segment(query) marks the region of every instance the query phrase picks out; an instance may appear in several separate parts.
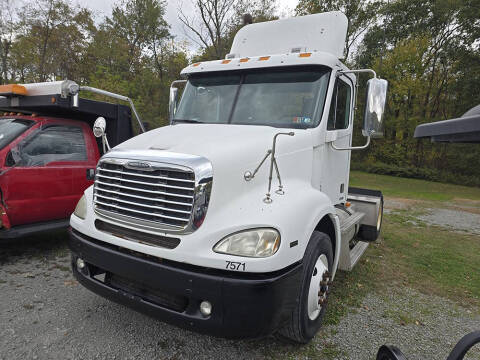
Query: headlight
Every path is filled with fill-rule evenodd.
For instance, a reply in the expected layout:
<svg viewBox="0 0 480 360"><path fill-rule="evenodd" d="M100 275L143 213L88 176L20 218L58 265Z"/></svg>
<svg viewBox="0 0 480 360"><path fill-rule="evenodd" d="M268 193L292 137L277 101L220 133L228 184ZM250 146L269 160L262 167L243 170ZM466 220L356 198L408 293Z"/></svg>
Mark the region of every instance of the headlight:
<svg viewBox="0 0 480 360"><path fill-rule="evenodd" d="M85 219L86 215L86 206L87 204L86 199L84 194L80 199L76 206L74 213L76 216L82 219Z"/></svg>
<svg viewBox="0 0 480 360"><path fill-rule="evenodd" d="M269 257L276 253L280 245L280 234L276 230L268 228L259 228L261 229L256 229L239 232L228 236L216 244L213 249L215 252L233 255L251 257Z"/></svg>

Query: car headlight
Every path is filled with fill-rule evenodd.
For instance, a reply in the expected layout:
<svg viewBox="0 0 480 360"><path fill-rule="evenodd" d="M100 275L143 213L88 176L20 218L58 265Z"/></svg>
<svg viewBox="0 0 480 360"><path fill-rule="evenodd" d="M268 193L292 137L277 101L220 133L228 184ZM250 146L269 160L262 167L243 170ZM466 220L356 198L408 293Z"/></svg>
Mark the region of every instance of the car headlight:
<svg viewBox="0 0 480 360"><path fill-rule="evenodd" d="M87 202L85 196L86 195L83 195L78 202L75 209L74 214L78 217L82 219L85 219L86 217L86 208Z"/></svg>
<svg viewBox="0 0 480 360"><path fill-rule="evenodd" d="M230 235L220 241L214 246L213 250L218 253L249 257L269 257L276 253L280 245L280 234L275 229L267 228L260 228L240 232Z"/></svg>

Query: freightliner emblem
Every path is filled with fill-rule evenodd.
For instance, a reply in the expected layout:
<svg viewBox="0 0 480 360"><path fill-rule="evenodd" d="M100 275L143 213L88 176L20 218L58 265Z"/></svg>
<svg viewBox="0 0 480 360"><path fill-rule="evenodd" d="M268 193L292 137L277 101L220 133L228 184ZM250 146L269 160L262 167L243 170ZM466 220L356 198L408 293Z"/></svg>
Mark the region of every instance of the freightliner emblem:
<svg viewBox="0 0 480 360"><path fill-rule="evenodd" d="M146 162L135 161L131 161L126 164L127 169L128 168L143 170L153 170L152 165Z"/></svg>

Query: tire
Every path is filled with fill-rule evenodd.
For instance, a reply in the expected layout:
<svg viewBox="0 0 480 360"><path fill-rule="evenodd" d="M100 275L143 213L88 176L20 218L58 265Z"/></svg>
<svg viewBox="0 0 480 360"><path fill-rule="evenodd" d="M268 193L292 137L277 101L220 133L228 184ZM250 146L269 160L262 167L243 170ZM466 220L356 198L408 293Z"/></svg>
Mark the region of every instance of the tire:
<svg viewBox="0 0 480 360"><path fill-rule="evenodd" d="M377 354L376 360L407 360L407 359L404 355L397 347L393 346L388 346L385 345L381 346Z"/></svg>
<svg viewBox="0 0 480 360"><path fill-rule="evenodd" d="M318 284L317 288L322 290L324 294L321 298L328 299L328 285L320 288L320 280L325 278L326 283L330 281L330 275L332 271L333 263L333 255L332 244L329 236L322 232L314 231L311 237L303 258L303 268L300 288L296 305L292 312L288 321L279 331L280 335L292 341L304 344L309 342L316 334L322 324L327 305L326 300L322 306L318 305L319 294L312 284ZM315 294L315 300L319 309L313 310L312 304L314 303L312 294ZM309 293L312 296L309 304ZM324 266L328 264L328 267Z"/></svg>
<svg viewBox="0 0 480 360"><path fill-rule="evenodd" d="M379 214L377 220L377 224L376 226L366 225L361 225L358 236L363 240L365 241L372 242L376 241L380 235L381 231L381 227L383 222L383 205L384 207L383 197L382 197L380 205L380 209Z"/></svg>

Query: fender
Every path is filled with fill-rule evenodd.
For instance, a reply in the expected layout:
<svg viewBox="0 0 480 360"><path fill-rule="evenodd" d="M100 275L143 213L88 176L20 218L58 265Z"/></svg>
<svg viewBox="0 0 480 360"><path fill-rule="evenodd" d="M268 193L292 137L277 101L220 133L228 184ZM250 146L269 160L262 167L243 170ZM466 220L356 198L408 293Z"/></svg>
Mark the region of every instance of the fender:
<svg viewBox="0 0 480 360"><path fill-rule="evenodd" d="M311 235L318 227L322 219L327 216L330 220L334 228L335 234L335 238L331 239L334 250L334 259L332 273L332 280L334 279L338 266L339 259L340 255L341 243L341 239L340 222L338 217L332 204L330 203L319 209L317 204L315 204L315 210L317 210L316 216L312 220L309 225L309 240ZM324 193L320 193L325 201L329 201L328 197ZM308 245L308 239L306 244ZM304 252L307 246L303 250Z"/></svg>

